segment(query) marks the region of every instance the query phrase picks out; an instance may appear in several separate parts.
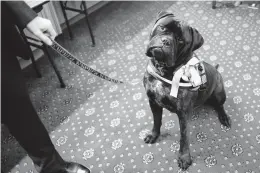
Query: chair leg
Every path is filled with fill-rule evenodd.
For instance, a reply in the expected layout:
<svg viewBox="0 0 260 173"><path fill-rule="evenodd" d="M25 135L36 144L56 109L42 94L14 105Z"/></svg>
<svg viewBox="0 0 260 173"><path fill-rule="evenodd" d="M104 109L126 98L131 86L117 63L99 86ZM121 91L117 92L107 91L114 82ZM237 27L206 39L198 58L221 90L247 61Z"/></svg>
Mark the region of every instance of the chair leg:
<svg viewBox="0 0 260 173"><path fill-rule="evenodd" d="M216 0L215 0L213 1L212 2L212 9L216 9Z"/></svg>
<svg viewBox="0 0 260 173"><path fill-rule="evenodd" d="M88 13L86 5L86 2L84 1L82 1L83 6L84 10L85 17L88 27L91 37L92 43L92 47L96 46L95 45L95 41L91 26L88 18Z"/></svg>
<svg viewBox="0 0 260 173"><path fill-rule="evenodd" d="M55 64L49 53L47 48L45 44L43 44L43 49L47 56L47 57L49 60L52 66L53 67L56 74L59 80L61 88L65 88L65 84L62 78L60 73Z"/></svg>
<svg viewBox="0 0 260 173"><path fill-rule="evenodd" d="M26 43L26 45L28 49L29 55L32 62L32 64L38 78L41 78L42 76L40 72L37 67L34 57L33 53L31 49L24 33L21 29L20 32L20 33L22 37Z"/></svg>
<svg viewBox="0 0 260 173"><path fill-rule="evenodd" d="M33 54L31 57L32 64L38 78L41 78L42 76L38 68L37 67Z"/></svg>
<svg viewBox="0 0 260 173"><path fill-rule="evenodd" d="M71 30L68 18L64 7L63 2L60 1L60 3L62 11L66 24L68 30L69 36L71 40L73 39L73 35Z"/></svg>

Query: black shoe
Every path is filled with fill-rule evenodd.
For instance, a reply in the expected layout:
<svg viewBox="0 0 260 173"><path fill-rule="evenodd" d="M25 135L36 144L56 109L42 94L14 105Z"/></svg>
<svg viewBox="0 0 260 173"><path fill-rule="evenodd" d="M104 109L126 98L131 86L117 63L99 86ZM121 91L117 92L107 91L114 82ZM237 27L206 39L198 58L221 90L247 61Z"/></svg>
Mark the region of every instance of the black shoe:
<svg viewBox="0 0 260 173"><path fill-rule="evenodd" d="M67 162L65 165L64 169L56 173L90 173L90 170L86 167L80 164L72 162Z"/></svg>

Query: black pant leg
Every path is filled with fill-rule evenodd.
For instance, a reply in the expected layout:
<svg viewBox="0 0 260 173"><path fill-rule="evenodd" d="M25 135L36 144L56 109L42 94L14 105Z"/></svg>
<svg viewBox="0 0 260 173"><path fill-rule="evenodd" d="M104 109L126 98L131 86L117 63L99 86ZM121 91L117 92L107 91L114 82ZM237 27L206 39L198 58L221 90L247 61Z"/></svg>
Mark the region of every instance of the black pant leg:
<svg viewBox="0 0 260 173"><path fill-rule="evenodd" d="M36 166L37 170L45 170L50 168L55 169L64 163L63 159L60 156L56 150L52 142L46 129L37 114L31 102L26 86L19 64L18 60L14 57L2 57L2 83L2 101L1 99L2 107L2 121L8 128L10 132L17 140L22 147L26 150L28 154L31 158Z"/></svg>

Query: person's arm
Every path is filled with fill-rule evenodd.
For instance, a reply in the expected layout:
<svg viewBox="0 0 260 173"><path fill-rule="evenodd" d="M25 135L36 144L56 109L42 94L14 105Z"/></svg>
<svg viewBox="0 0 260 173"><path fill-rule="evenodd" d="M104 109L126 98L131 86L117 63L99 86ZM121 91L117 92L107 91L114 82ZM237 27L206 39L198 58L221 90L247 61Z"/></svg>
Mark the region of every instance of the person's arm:
<svg viewBox="0 0 260 173"><path fill-rule="evenodd" d="M14 16L17 22L17 26L23 29L27 26L28 23L38 16L36 12L35 12L23 1L4 1L4 4L5 2L7 6Z"/></svg>
<svg viewBox="0 0 260 173"><path fill-rule="evenodd" d="M50 36L53 40L57 35L50 20L40 17L34 11L34 10L29 7L24 1L5 1L5 2L7 6L14 16L17 22L16 21L17 26L23 29L26 27L28 30L42 41L48 45L52 45L52 42L48 36Z"/></svg>

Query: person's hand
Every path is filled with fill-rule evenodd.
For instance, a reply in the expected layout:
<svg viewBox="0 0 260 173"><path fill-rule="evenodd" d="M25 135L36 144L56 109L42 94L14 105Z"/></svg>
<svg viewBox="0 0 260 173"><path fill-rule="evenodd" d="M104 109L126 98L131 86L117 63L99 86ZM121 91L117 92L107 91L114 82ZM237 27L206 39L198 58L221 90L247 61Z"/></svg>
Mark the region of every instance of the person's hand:
<svg viewBox="0 0 260 173"><path fill-rule="evenodd" d="M37 16L36 18L35 18L27 24L27 29L31 32L38 38L46 44L48 45L52 45L52 41L51 40L48 36L50 36L53 40L57 35L57 33L56 33L50 20Z"/></svg>

